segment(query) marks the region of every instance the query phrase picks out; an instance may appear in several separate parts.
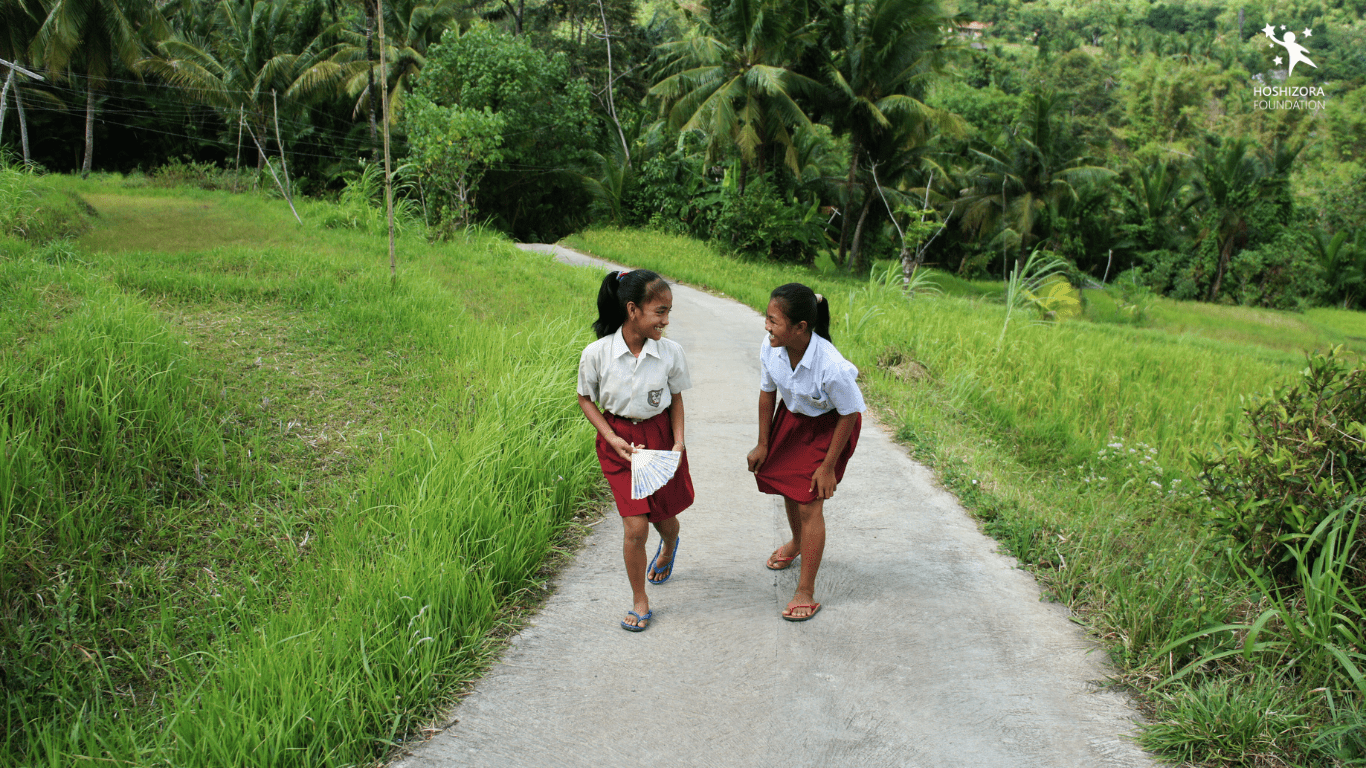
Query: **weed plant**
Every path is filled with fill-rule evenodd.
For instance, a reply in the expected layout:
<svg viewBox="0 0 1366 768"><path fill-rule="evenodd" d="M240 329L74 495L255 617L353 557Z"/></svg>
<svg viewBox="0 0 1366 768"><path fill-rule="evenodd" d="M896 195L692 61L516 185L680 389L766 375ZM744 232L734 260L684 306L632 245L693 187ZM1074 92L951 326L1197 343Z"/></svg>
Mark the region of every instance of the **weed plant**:
<svg viewBox="0 0 1366 768"><path fill-rule="evenodd" d="M1074 321L1049 324L1006 322L1007 309L998 297L968 297L952 280L941 280L946 296L907 298L895 289L801 267L734 261L694 241L647 232L593 230L571 237L569 244L611 261L646 268L735 297L759 310L773 287L796 279L831 297L834 341L860 371L865 391L918 459L928 464L1002 546L1035 572L1048 594L1067 603L1110 651L1119 681L1147 693L1143 704L1153 720L1140 736L1145 746L1167 757L1198 765L1340 765L1360 761L1362 692L1344 660L1361 669L1351 628L1360 611L1323 568L1302 573L1323 608L1306 612L1302 597L1280 598L1224 555L1225 540L1208 526L1213 506L1196 481L1208 453L1240 430L1245 406L1303 368L1303 349L1323 342L1324 334L1310 331L1285 344L1259 314L1260 333L1236 343L1133 324ZM1202 307L1178 306L1193 315L1211 317Z"/></svg>
<svg viewBox="0 0 1366 768"><path fill-rule="evenodd" d="M540 585L546 555L598 485L589 432L570 393L596 287L592 274L519 253L504 241L479 234L441 248L404 238L398 281L389 280L384 243L355 232L320 228L327 204L303 204L304 226L259 198L126 187L111 178L95 183L59 182L97 203L102 223L63 261L26 247L0 250L0 331L0 418L6 450L0 460L0 693L3 697L0 762L19 765L351 765L372 763L437 709L486 659L511 606ZM148 250L135 211L157 209L178 250ZM206 207L238 222L215 247L207 234L174 231L198 226ZM566 295L564 314L547 323L542 306ZM274 244L262 248L233 244L253 236Z"/></svg>

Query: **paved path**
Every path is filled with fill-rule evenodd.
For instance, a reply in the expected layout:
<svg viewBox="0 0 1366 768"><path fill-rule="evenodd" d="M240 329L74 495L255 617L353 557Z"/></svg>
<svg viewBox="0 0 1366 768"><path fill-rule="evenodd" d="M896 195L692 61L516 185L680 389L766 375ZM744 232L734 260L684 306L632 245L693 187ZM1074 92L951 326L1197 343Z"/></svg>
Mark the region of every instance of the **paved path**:
<svg viewBox="0 0 1366 768"><path fill-rule="evenodd" d="M780 499L759 493L744 463L756 434L758 352L763 318L736 302L677 285L669 336L686 348L695 387L687 393L687 435L697 503L681 516L680 556L673 580L650 591L655 618L646 633L627 633L617 625L631 601L621 558L621 527L610 513L561 577L556 592L502 660L451 715L457 722L397 762L401 768L612 766L960 766L972 768L1146 766L1156 765L1127 739L1136 715L1121 695L1095 687L1108 671L1063 606L1041 602L1034 579L1003 556L923 467L913 462L876 421L868 418L844 481L826 508L829 537L815 596L826 606L814 621L794 625L778 616L794 592L797 570L768 572L763 560L787 535ZM527 246L573 264L605 265L560 247Z"/></svg>

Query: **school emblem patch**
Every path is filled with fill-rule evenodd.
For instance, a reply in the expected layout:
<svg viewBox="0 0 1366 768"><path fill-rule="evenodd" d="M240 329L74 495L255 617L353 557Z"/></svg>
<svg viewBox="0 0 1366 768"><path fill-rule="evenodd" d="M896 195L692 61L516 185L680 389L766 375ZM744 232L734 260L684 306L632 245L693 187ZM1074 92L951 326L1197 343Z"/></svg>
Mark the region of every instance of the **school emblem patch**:
<svg viewBox="0 0 1366 768"><path fill-rule="evenodd" d="M648 402L651 407L656 407L660 405L663 389L649 391L647 395Z"/></svg>

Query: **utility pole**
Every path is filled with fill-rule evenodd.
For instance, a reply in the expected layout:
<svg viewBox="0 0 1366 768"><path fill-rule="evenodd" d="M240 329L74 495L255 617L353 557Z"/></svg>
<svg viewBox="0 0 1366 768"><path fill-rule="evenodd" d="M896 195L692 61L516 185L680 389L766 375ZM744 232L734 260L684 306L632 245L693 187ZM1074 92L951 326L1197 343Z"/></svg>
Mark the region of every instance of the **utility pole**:
<svg viewBox="0 0 1366 768"><path fill-rule="evenodd" d="M385 172L385 192L388 227L391 280L396 280L396 263L390 149L390 109L387 85L386 51L387 45L383 15L383 0L377 0L378 33L379 31L381 82L384 156Z"/></svg>

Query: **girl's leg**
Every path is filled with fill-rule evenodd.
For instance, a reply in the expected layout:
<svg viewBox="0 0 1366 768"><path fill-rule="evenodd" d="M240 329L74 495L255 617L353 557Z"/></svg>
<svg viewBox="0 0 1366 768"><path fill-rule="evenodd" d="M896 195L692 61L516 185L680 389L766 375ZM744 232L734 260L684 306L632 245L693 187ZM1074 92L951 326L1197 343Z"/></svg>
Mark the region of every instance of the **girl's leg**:
<svg viewBox="0 0 1366 768"><path fill-rule="evenodd" d="M659 533L662 541L662 548L659 553L658 559L655 564L655 572L646 575L651 579L668 571L670 565L674 556L676 545L680 530L680 524L676 516L653 525Z"/></svg>
<svg viewBox="0 0 1366 768"><path fill-rule="evenodd" d="M823 500L819 499L806 504L799 504L788 499L789 522L795 517L797 522L794 526L794 541L801 554L799 579L795 595L783 614L795 618L803 618L811 615L815 609L806 607L796 608L792 606L806 606L814 604L814 584L822 559L826 536L825 522L823 516Z"/></svg>
<svg viewBox="0 0 1366 768"><path fill-rule="evenodd" d="M649 603L645 588L645 573L647 565L646 545L649 529L647 515L623 517L624 535L623 555L628 578L633 594L633 610L642 617L649 611ZM627 624L636 625L640 624L635 617L628 614L624 619Z"/></svg>
<svg viewBox="0 0 1366 768"><path fill-rule="evenodd" d="M790 564L790 560L774 561L778 557L795 559L801 553L802 543L802 525L798 502L788 497L784 497L785 509L792 535L791 539L772 553L768 562L770 569L776 566L787 567L785 563Z"/></svg>

